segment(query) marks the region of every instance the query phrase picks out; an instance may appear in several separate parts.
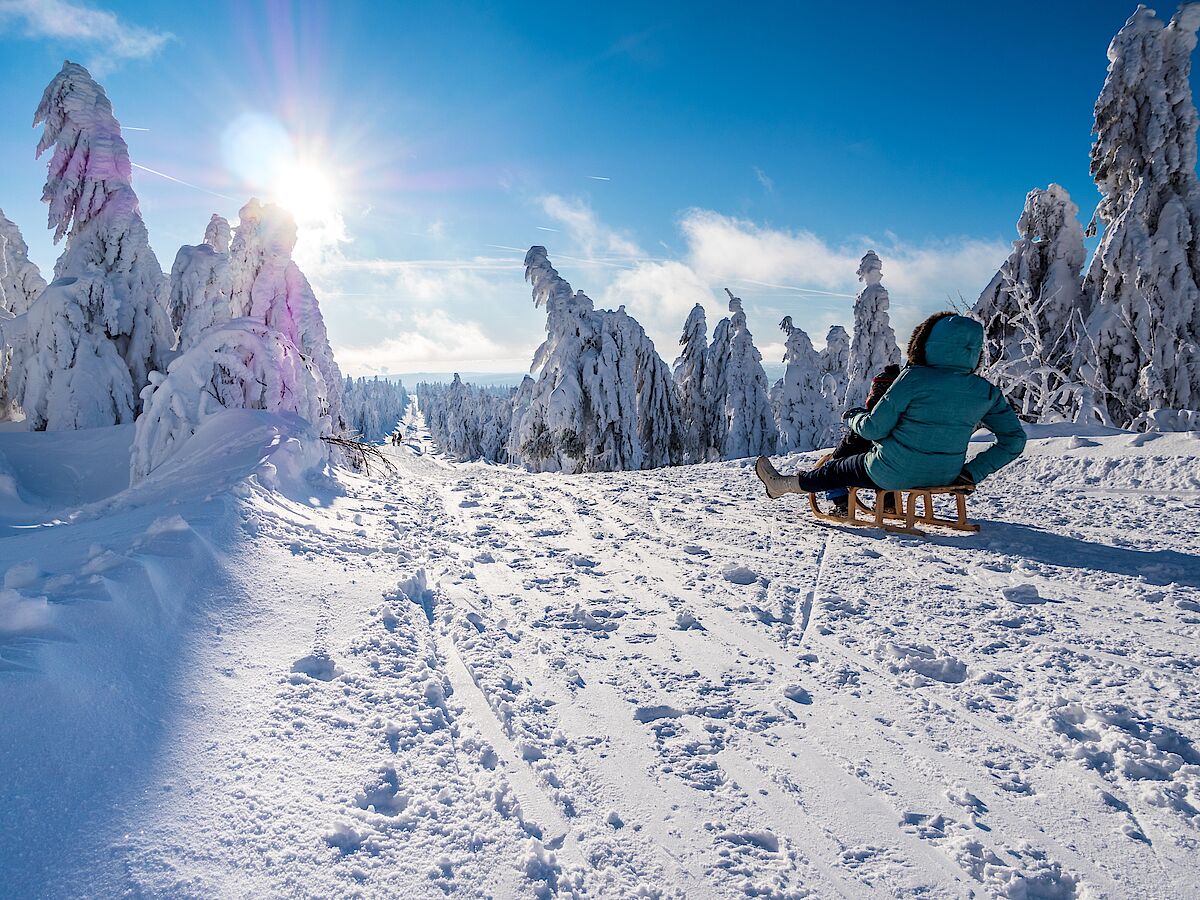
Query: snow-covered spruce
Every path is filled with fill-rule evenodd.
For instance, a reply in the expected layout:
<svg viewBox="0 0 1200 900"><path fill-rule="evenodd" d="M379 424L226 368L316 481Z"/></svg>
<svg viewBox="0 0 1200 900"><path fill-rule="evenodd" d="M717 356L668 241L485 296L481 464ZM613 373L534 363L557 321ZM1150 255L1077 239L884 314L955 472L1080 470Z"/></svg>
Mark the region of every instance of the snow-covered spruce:
<svg viewBox="0 0 1200 900"><path fill-rule="evenodd" d="M769 384L762 366L761 355L753 342L753 337L747 326L742 301L726 289L729 299L730 317L721 320L714 330L706 364L704 393L713 403L713 443L720 459L735 459L774 453L777 441L777 430L770 398Z"/></svg>
<svg viewBox="0 0 1200 900"><path fill-rule="evenodd" d="M901 359L889 316L889 294L881 283L882 273L882 262L874 250L869 250L862 259L856 273L864 286L855 299L853 333L847 364L848 382L843 403L844 407L861 407L865 402L873 376L889 364L899 364Z"/></svg>
<svg viewBox="0 0 1200 900"><path fill-rule="evenodd" d="M534 304L547 307L547 338L536 352L531 369L537 376L535 384L517 403L509 441L509 459L534 471L618 471L650 468L680 462L681 450L677 429L677 413L671 374L640 325L623 311L594 310L592 300L581 291L575 292L550 264L544 247L533 246L526 255L526 279L532 284Z"/></svg>
<svg viewBox="0 0 1200 900"><path fill-rule="evenodd" d="M795 326L789 316L781 320L780 327L787 337L784 356L785 374L772 388L771 394L778 430L778 453L815 450L825 441L835 418L831 398L824 392L824 376L821 359L806 332Z"/></svg>
<svg viewBox="0 0 1200 900"><path fill-rule="evenodd" d="M329 392L326 398L335 433L343 433L347 428L339 387L342 383L342 375L333 356L321 311L311 285L291 257L296 241L296 224L290 213L275 205L251 199L242 207L230 251L232 282L231 310L234 317L249 317L283 333L318 369ZM218 224L212 229L214 242L219 244L221 231Z"/></svg>
<svg viewBox="0 0 1200 900"><path fill-rule="evenodd" d="M1108 76L1096 104L1091 170L1102 196L1095 215L1105 229L1084 281L1085 296L1092 307L1077 363L1081 380L1093 386L1114 422L1119 426L1171 430L1200 416L1200 360L1196 337L1200 330L1200 184L1196 176L1198 119L1189 81L1192 55L1200 26L1200 3L1183 4L1167 26L1146 7L1139 7L1110 43Z"/></svg>
<svg viewBox="0 0 1200 900"><path fill-rule="evenodd" d="M824 389L834 408L840 408L844 400L848 381L848 374L850 343L850 336L842 325L832 325L827 333L825 346L820 353L821 371L826 380Z"/></svg>
<svg viewBox="0 0 1200 900"><path fill-rule="evenodd" d="M193 347L207 328L228 321L231 317L232 274L227 252L219 252L207 240L199 245L185 245L178 251L170 274L169 311L173 326L179 331L178 349L181 353Z"/></svg>
<svg viewBox="0 0 1200 900"><path fill-rule="evenodd" d="M57 241L66 236L66 247L55 266L55 279L71 287L56 293L14 353L13 400L23 408L32 429L92 427L132 421L137 409L139 391L148 381L149 371L161 368L176 339L163 302L165 278L149 243L131 181L131 168L127 148L105 92L82 66L67 61L45 90L34 120L45 127L37 148L38 155L53 147L42 199L49 204L49 224ZM107 400L96 395L99 384L112 391ZM119 360L121 370L106 370Z"/></svg>
<svg viewBox="0 0 1200 900"><path fill-rule="evenodd" d="M718 456L713 444L713 436L715 408L712 398L705 393L705 375L708 357L707 325L703 306L697 302L687 317L679 343L682 349L673 367L673 379L679 406L679 429L683 452L683 461L689 463L702 462Z"/></svg>
<svg viewBox="0 0 1200 900"><path fill-rule="evenodd" d="M406 411L409 403L409 397L403 383L378 376L370 379L363 377L356 379L347 376L344 382L343 405L349 428L364 441L372 442L381 441L393 433Z"/></svg>
<svg viewBox="0 0 1200 900"><path fill-rule="evenodd" d="M166 374L153 372L150 385L142 392L146 407L136 422L130 462L132 481L142 479L172 455L181 444L191 437L205 419L225 409L250 409L294 413L312 423L323 436L331 432L326 398L328 393L319 373L286 335L255 320L241 318L208 329L190 349L171 362Z"/></svg>
<svg viewBox="0 0 1200 900"><path fill-rule="evenodd" d="M27 311L46 286L38 268L28 257L28 248L17 225L6 217L0 208L0 318L7 318L3 313L18 317ZM9 397L9 382L12 358L4 339L0 336L0 419L9 418L17 408Z"/></svg>
<svg viewBox="0 0 1200 900"><path fill-rule="evenodd" d="M432 438L442 452L461 461L480 459L492 462L506 462L508 457L507 448L513 414L513 389L465 384L456 372L451 383L420 383L416 388L419 404Z"/></svg>
<svg viewBox="0 0 1200 900"><path fill-rule="evenodd" d="M1063 188L1051 183L1047 188L1030 190L1017 226L1020 236L1013 249L972 309L985 326L984 374L1000 387L1019 412L1028 421L1050 421L1076 418L1082 387L1072 382L1071 362L1083 323L1081 275L1086 253L1077 208Z"/></svg>

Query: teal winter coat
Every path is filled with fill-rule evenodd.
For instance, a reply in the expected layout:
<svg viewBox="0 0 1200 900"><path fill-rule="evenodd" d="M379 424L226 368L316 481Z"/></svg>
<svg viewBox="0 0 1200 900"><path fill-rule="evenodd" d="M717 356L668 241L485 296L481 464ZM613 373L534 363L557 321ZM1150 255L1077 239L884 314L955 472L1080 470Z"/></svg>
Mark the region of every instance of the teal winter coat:
<svg viewBox="0 0 1200 900"><path fill-rule="evenodd" d="M965 473L977 483L1020 455L1027 440L1019 419L998 388L973 372L979 362L983 341L983 328L977 321L957 315L938 320L928 334L924 348L926 365L907 366L872 410L855 414L847 421L852 431L875 444L866 457L866 469L872 480L883 489L950 485L963 470L970 437L981 424L996 436L996 442L965 466Z"/></svg>

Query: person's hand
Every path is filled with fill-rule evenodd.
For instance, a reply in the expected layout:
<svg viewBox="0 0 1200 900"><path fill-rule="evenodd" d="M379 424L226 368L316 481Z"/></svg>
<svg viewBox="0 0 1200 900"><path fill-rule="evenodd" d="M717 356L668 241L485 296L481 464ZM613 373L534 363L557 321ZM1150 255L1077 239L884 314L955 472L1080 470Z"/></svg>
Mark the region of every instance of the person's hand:
<svg viewBox="0 0 1200 900"><path fill-rule="evenodd" d="M846 422L854 415L860 413L865 413L868 411L863 407L855 407L848 409L842 414L841 419Z"/></svg>

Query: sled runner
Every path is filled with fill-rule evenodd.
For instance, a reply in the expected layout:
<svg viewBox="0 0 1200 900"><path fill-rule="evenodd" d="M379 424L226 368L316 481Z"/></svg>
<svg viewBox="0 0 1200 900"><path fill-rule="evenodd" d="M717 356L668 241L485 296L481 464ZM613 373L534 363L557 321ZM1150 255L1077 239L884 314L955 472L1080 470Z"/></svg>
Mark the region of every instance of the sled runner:
<svg viewBox="0 0 1200 900"><path fill-rule="evenodd" d="M974 490L974 486L939 486L933 487L876 491L874 507L865 503L859 497L860 488L848 488L848 507L846 516L821 511L815 494L808 494L813 515L821 520L844 525L876 527L892 532L920 535L925 533L915 526L926 525L968 532L979 532L979 525L968 521L966 507L966 496ZM934 507L933 496L953 496L957 515L954 519L939 517ZM819 460L818 466L828 462L830 455ZM921 500L921 512L917 511L918 500Z"/></svg>

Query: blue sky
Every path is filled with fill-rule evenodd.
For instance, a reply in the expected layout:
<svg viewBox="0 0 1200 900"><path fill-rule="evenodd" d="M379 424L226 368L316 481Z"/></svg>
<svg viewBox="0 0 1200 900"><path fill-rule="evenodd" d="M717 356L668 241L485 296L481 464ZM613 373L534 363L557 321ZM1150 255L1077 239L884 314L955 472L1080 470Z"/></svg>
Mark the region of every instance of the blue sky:
<svg viewBox="0 0 1200 900"><path fill-rule="evenodd" d="M317 288L338 359L348 372L522 370L543 335L544 315L533 307L519 267L523 248L541 242L566 278L603 305L627 304L671 361L679 328L692 302L704 302L715 325L725 284L743 297L757 341L769 363L782 353L778 319L789 313L821 345L830 323L849 324L857 260L869 248L880 252L898 333L955 297L973 301L1007 252L1026 191L1054 180L1067 188L1088 220L1098 196L1087 172L1093 102L1104 80L1107 43L1136 5L1132 2L650 4L114 2L0 0L0 207L22 227L36 262L48 270L56 257L39 198L45 172L30 124L41 91L66 57L89 66L110 95L136 165L135 182L154 247L165 270L182 243L198 243L212 211L231 218L251 194L297 206L302 222L298 258Z"/></svg>

